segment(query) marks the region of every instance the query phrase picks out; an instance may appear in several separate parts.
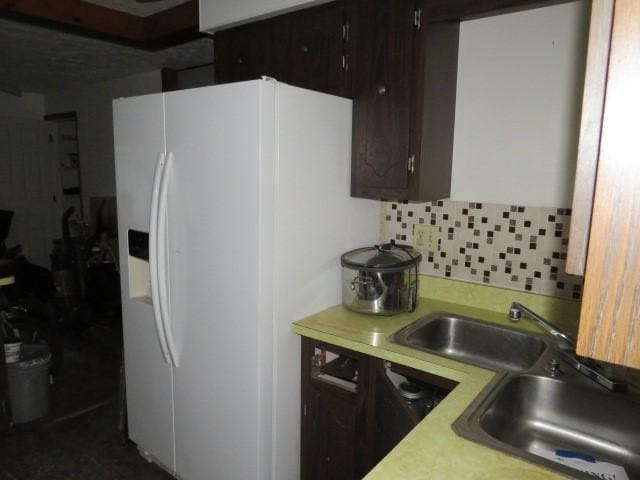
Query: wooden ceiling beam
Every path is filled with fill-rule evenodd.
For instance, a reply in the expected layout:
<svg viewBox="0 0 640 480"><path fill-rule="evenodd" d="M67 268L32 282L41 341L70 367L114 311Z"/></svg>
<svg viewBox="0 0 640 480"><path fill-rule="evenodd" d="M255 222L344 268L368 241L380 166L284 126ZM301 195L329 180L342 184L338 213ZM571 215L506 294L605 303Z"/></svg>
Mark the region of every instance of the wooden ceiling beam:
<svg viewBox="0 0 640 480"><path fill-rule="evenodd" d="M0 17L8 18L41 25L148 50L155 50L188 41L199 37L198 0L193 0L147 17L141 17L79 0L0 0Z"/></svg>
<svg viewBox="0 0 640 480"><path fill-rule="evenodd" d="M130 42L141 42L145 41L144 18L136 16L79 0L18 0L1 2L0 15L7 17L65 28L78 33L94 34L103 38L121 39Z"/></svg>

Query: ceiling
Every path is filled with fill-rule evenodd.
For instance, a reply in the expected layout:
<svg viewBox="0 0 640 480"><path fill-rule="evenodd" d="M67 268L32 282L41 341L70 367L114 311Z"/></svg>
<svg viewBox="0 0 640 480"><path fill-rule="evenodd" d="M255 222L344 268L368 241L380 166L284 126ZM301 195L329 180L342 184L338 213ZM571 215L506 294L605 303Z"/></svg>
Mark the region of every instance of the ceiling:
<svg viewBox="0 0 640 480"><path fill-rule="evenodd" d="M78 34L60 29L12 19L0 18L0 90L7 92L26 92L49 93L162 68L180 69L213 62L213 43L210 37L202 37L161 50L151 51ZM151 3L139 3L134 0L90 0L90 2L111 8L121 8L137 16L148 16L186 2L182 0L163 0Z"/></svg>

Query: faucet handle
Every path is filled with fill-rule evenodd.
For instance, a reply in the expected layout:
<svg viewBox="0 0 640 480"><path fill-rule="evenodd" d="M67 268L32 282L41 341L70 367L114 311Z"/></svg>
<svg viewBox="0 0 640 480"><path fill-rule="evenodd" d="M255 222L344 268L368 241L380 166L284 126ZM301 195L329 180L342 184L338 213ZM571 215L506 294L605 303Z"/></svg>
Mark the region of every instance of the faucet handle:
<svg viewBox="0 0 640 480"><path fill-rule="evenodd" d="M607 369L603 370L602 366L590 359L585 359L567 351L561 351L560 353L564 359L568 361L577 371L588 377L605 388L611 391L618 392L626 391L628 386L627 382L622 378L612 373L612 369Z"/></svg>

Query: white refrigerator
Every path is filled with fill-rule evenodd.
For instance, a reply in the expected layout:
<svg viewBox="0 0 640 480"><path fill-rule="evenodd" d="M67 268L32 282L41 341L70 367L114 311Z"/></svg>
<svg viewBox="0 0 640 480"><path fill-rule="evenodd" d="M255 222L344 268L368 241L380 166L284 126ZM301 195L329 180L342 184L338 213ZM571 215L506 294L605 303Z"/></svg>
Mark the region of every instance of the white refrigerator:
<svg viewBox="0 0 640 480"><path fill-rule="evenodd" d="M114 100L114 125L125 361L129 435L143 455L184 480L296 480L299 476L300 399L300 341L291 331L291 322L341 302L339 255L352 248L376 243L379 233L379 203L350 197L351 101L286 85L270 79L253 81Z"/></svg>

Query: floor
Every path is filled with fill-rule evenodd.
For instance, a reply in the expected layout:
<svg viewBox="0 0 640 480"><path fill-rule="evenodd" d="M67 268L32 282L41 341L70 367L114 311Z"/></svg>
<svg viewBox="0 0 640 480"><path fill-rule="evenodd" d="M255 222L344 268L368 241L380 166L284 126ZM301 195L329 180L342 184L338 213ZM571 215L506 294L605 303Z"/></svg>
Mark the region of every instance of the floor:
<svg viewBox="0 0 640 480"><path fill-rule="evenodd" d="M52 387L52 411L46 418L27 424L16 426L0 442L0 480L129 480L163 480L173 478L153 464L148 463L138 455L135 445L125 441L122 432L117 428L121 418L119 389L120 381L121 335L117 321L107 319L73 328L62 335L63 359Z"/></svg>

